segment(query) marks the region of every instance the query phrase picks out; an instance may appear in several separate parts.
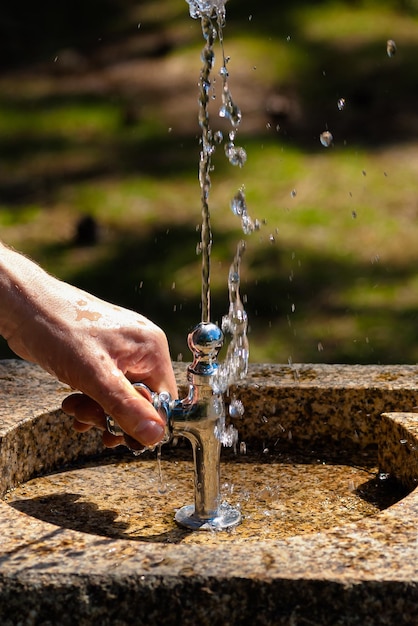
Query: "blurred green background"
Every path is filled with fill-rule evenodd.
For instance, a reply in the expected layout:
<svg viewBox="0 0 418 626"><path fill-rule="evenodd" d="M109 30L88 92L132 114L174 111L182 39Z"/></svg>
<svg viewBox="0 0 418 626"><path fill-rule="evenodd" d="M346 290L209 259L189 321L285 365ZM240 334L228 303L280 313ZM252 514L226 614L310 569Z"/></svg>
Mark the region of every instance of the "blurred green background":
<svg viewBox="0 0 418 626"><path fill-rule="evenodd" d="M212 320L219 321L228 308L227 275L238 240L244 236L228 204L238 189L244 186L250 214L264 223L261 230L248 237L242 272L242 290L250 320L251 360L261 362L417 363L418 359L418 197L418 0L256 2L229 0L224 35L232 95L244 114L236 143L247 149L248 163L241 169L229 165L220 147L214 158L210 203L214 236L212 263ZM144 313L167 331L174 359L189 359L186 334L200 319L200 258L195 251L199 241L200 205L197 166L199 153L197 103L202 37L199 22L190 18L185 0L62 0L58 2L18 0L2 8L0 19L0 237L33 258L52 273L104 298ZM218 116L220 77L214 83L211 117L213 129L229 130ZM318 137L326 129L334 135L331 147L323 147ZM397 54L387 55L387 40L395 40ZM4 342L0 344L0 358L12 355Z"/></svg>

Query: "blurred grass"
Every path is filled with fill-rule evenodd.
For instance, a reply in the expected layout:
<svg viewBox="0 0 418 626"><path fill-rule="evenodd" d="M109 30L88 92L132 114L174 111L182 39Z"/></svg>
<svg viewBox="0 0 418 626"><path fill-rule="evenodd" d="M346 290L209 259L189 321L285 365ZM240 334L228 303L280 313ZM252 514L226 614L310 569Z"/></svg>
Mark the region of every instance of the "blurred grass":
<svg viewBox="0 0 418 626"><path fill-rule="evenodd" d="M219 150L215 156L211 200L214 237L212 268L213 319L218 321L227 309L227 273L239 238L243 236L228 205L237 188L245 186L250 213L265 223L260 231L250 236L242 270L242 289L250 319L251 360L280 362L413 363L418 361L417 199L418 139L416 54L418 49L417 9L413 2L294 2L289 6L233 0L227 3L226 52L230 57L231 87L244 116L239 138L249 154L244 169L231 168ZM185 334L200 318L200 260L195 251L199 239L200 205L196 172L198 155L197 86L202 42L198 23L190 20L185 0L109 1L95 14L93 5L72 5L72 19L37 34L42 45L36 45L31 28L26 47L9 46L11 65L0 74L0 237L37 260L49 271L104 298L141 311L167 330L174 358L189 358ZM43 16L24 13L25 19L8 7L0 25L11 24L0 47L16 41L11 36ZM75 234L78 221L86 215L93 217L100 231L95 245L76 245ZM334 144L325 150L318 137L327 128L333 132ZM399 50L393 59L386 55L386 39L395 39ZM345 97L346 105L340 112L337 99ZM2 343L0 357L9 354Z"/></svg>

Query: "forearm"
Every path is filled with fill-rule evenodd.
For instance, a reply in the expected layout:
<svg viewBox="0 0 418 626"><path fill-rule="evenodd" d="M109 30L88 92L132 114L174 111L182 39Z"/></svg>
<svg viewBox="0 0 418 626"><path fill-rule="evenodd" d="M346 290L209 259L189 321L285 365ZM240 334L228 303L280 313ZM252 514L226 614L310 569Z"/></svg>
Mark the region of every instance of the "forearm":
<svg viewBox="0 0 418 626"><path fill-rule="evenodd" d="M55 305L55 299L54 294L56 290L55 284L60 282L48 274L34 262L4 245L0 241L0 333L8 342L11 348L21 357L37 362L40 361L32 348L37 343L35 335L39 334L46 318L54 315Z"/></svg>
<svg viewBox="0 0 418 626"><path fill-rule="evenodd" d="M24 321L24 319L29 313L30 303L32 300L33 291L37 290L39 294L39 283L42 281L41 274L45 274L42 269L22 255L7 247L0 242L0 333L8 340L15 334Z"/></svg>

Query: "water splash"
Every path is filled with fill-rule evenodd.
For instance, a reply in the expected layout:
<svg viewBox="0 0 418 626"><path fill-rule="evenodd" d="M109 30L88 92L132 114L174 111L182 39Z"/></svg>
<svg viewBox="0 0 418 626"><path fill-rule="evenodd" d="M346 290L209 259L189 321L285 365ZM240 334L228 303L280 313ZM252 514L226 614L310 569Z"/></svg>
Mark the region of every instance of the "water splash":
<svg viewBox="0 0 418 626"><path fill-rule="evenodd" d="M333 136L330 131L325 131L321 133L320 137L320 141L323 146L327 148L331 146L333 142Z"/></svg>
<svg viewBox="0 0 418 626"><path fill-rule="evenodd" d="M226 0L186 0L189 5L189 9L191 17L195 19L206 17L211 17L215 14L221 17L223 21L225 18L225 6Z"/></svg>
<svg viewBox="0 0 418 626"><path fill-rule="evenodd" d="M233 213L241 219L241 223L244 234L250 234L256 230L259 230L260 224L258 220L253 220L250 216L248 212L244 190L242 187L235 195L231 201L231 209Z"/></svg>
<svg viewBox="0 0 418 626"><path fill-rule="evenodd" d="M386 47L387 54L389 58L391 58L395 55L397 51L397 47L395 41L391 39L390 38L387 42Z"/></svg>
<svg viewBox="0 0 418 626"><path fill-rule="evenodd" d="M240 400L235 397L233 397L230 403L229 408L229 413L230 417L235 418L241 418L244 414L245 411L244 406L241 400Z"/></svg>
<svg viewBox="0 0 418 626"><path fill-rule="evenodd" d="M237 249L233 262L230 267L228 280L229 300L230 304L228 314L223 317L222 322L222 328L223 332L231 337L224 362L220 364L215 377L214 384L214 389L215 393L225 393L231 385L237 382L245 377L248 371L249 351L249 345L247 336L248 322L248 318L240 296L240 269L242 258L246 248L245 241L241 240L238 245Z"/></svg>
<svg viewBox="0 0 418 626"><path fill-rule="evenodd" d="M340 112L344 110L346 105L346 101L345 98L339 98L338 103L337 101L337 106Z"/></svg>

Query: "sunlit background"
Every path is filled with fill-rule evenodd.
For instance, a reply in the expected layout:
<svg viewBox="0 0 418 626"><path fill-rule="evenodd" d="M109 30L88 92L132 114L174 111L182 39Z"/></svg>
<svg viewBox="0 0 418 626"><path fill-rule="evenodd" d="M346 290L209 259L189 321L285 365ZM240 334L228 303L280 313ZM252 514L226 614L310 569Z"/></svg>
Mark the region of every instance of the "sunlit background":
<svg viewBox="0 0 418 626"><path fill-rule="evenodd" d="M242 292L250 321L251 361L264 362L414 363L418 361L418 1L254 1L229 0L224 35L232 95L244 114L236 142L247 150L248 160L244 168L230 166L220 146L215 156L210 202L214 235L212 262L212 319L219 322L228 308L227 275L239 239L248 240L242 270ZM200 319L200 258L195 251L199 241L200 205L198 178L199 139L197 104L202 36L199 22L190 18L186 0L63 0L59 2L18 0L0 11L0 237L59 277L114 302L138 310L164 328L169 338L173 359L189 360L186 334ZM229 203L239 188L245 188L249 212L263 224L258 232L245 237ZM218 116L220 80L215 71L212 95L212 128L228 128ZM328 148L320 141L323 132L333 135ZM0 346L0 357L11 356L4 341Z"/></svg>

